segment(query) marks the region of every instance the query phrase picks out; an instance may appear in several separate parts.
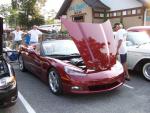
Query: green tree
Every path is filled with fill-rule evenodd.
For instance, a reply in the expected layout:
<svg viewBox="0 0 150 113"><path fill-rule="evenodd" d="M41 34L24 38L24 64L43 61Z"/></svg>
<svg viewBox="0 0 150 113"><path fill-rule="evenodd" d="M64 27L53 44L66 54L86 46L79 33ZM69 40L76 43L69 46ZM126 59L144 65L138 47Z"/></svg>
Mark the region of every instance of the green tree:
<svg viewBox="0 0 150 113"><path fill-rule="evenodd" d="M12 27L17 27L15 26L19 25L19 23L18 18L19 18L18 14L18 10L14 9L12 9L11 11L10 9L10 14L8 20L9 25Z"/></svg>
<svg viewBox="0 0 150 113"><path fill-rule="evenodd" d="M19 6L18 0L11 0L12 9L17 9Z"/></svg>
<svg viewBox="0 0 150 113"><path fill-rule="evenodd" d="M54 24L55 23L54 20L56 19L52 18L54 19L48 19L46 20L46 24Z"/></svg>
<svg viewBox="0 0 150 113"><path fill-rule="evenodd" d="M6 5L3 4L1 5L0 6L0 16L1 14L4 18L4 22L7 26L9 22L9 17L11 9L11 6L4 4Z"/></svg>
<svg viewBox="0 0 150 113"><path fill-rule="evenodd" d="M44 19L43 18L40 14L40 10L44 4L45 4L46 0L19 0L19 3L16 3L21 5L19 5L19 9L18 13L19 11L18 15L18 19L17 17L19 25L26 28L29 28L34 24L40 25L44 23Z"/></svg>

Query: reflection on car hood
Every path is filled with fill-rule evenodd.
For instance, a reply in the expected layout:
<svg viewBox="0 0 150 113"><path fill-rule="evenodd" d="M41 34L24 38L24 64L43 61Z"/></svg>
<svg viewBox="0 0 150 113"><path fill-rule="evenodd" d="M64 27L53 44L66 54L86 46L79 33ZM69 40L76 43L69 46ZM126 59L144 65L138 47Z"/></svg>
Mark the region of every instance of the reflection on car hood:
<svg viewBox="0 0 150 113"><path fill-rule="evenodd" d="M91 69L99 70L105 70L109 68L116 63L116 50L115 41L113 35L112 27L111 26L110 21L108 21L102 24L83 23L78 23L67 20L62 18L61 20L65 27L68 31L76 45L81 55L86 66Z"/></svg>

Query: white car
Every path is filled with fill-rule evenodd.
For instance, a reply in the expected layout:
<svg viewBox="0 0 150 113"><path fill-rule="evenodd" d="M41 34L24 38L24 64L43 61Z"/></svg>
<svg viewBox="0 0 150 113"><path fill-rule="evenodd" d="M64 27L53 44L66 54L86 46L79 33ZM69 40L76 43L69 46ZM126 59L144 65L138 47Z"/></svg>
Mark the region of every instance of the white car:
<svg viewBox="0 0 150 113"><path fill-rule="evenodd" d="M129 30L128 33L127 39L127 43L126 43L128 51L127 56L128 69L133 70L135 70L142 71L142 72L144 76L147 80L150 80L150 37L147 32L143 31L144 30L140 31Z"/></svg>
<svg viewBox="0 0 150 113"><path fill-rule="evenodd" d="M59 32L61 28L61 25L59 24L52 24L50 25L42 25L38 27L39 30L47 32L53 32L51 31Z"/></svg>

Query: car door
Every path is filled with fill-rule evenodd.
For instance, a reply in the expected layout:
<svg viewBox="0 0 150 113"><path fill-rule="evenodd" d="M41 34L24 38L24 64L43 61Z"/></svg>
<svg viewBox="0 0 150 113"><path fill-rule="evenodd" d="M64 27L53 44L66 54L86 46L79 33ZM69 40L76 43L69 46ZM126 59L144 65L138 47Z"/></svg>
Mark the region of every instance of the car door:
<svg viewBox="0 0 150 113"><path fill-rule="evenodd" d="M42 63L41 56L39 54L35 53L35 55L33 57L33 72L38 76L40 76L42 72Z"/></svg>
<svg viewBox="0 0 150 113"><path fill-rule="evenodd" d="M45 53L44 53L42 44L37 45L38 48L36 48L35 52L36 50L34 57L33 56L34 61L33 59L33 64L34 72L36 75L37 76L44 81L47 82L47 76L48 72L47 74L49 68L51 65L51 61L49 61L49 60L45 55Z"/></svg>
<svg viewBox="0 0 150 113"><path fill-rule="evenodd" d="M134 67L136 60L137 52L136 54L137 45L135 45L132 41L132 39L127 37L127 43L126 41L127 51L127 59L128 69L131 69L131 71Z"/></svg>
<svg viewBox="0 0 150 113"><path fill-rule="evenodd" d="M43 63L43 59L45 59L41 56L40 52L41 48L39 47L42 45L38 44L37 44L35 49L35 53L33 57L33 62L32 60L33 64L32 67L33 65L33 73L37 75L39 77L43 76L42 75L43 67L42 68Z"/></svg>
<svg viewBox="0 0 150 113"><path fill-rule="evenodd" d="M27 69L32 72L32 56L34 55L34 51L33 48L23 48L22 52L21 50L21 55L25 66L26 68Z"/></svg>

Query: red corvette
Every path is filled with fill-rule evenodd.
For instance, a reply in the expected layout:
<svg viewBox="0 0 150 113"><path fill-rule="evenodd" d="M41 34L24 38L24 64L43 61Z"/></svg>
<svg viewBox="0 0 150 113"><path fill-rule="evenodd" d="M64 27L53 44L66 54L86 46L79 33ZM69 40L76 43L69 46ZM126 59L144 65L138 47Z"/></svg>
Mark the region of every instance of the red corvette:
<svg viewBox="0 0 150 113"><path fill-rule="evenodd" d="M73 39L62 39L64 40L59 39L53 40L55 39L44 41L40 44L36 44L36 46L21 47L20 51L19 60L20 70L22 71L29 70L37 76L44 81L49 84L51 92L57 95L64 93L62 92L69 93L76 93L80 94L101 92L105 91L109 91L116 88L120 86L124 83L124 75L122 65L117 61L115 56L116 54L116 49L110 24L109 22L102 24L90 24L76 23L68 21L63 19L62 21L68 30L72 38ZM69 27L74 26L73 29ZM105 33L107 30L107 34Z"/></svg>

